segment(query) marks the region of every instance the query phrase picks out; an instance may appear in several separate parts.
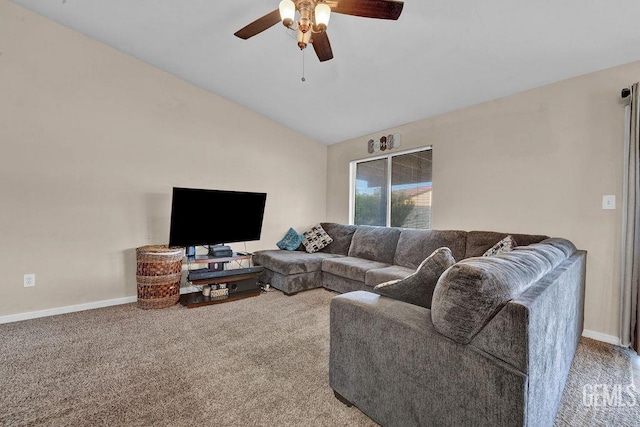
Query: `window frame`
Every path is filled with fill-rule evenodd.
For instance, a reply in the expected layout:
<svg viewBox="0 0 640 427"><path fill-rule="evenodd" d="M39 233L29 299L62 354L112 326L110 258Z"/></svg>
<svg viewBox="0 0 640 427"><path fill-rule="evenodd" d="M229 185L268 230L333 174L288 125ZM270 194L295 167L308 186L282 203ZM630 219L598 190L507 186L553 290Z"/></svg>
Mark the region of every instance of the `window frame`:
<svg viewBox="0 0 640 427"><path fill-rule="evenodd" d="M355 220L355 209L356 187L356 174L357 164L377 160L386 159L387 161L387 185L386 216L386 227L390 226L391 217L392 177L392 161L394 157L424 151L433 151L433 145L428 145L422 147L369 157L361 159L352 160L349 165L349 224L354 226Z"/></svg>

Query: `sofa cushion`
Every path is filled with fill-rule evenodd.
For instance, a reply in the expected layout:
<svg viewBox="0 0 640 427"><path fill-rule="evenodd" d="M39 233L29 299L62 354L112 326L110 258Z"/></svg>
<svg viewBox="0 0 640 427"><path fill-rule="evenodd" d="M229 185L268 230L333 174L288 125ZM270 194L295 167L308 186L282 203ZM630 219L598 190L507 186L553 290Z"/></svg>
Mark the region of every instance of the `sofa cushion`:
<svg viewBox="0 0 640 427"><path fill-rule="evenodd" d="M386 227L366 226L362 225L357 227L352 239L348 254L351 257L362 258L368 260L377 261L386 264L393 264L395 252L400 234L401 229L393 227Z"/></svg>
<svg viewBox="0 0 640 427"><path fill-rule="evenodd" d="M373 287L381 283L404 278L416 272L416 269L395 265L391 265L386 267L371 269L366 272L365 279L365 284L368 286Z"/></svg>
<svg viewBox="0 0 640 427"><path fill-rule="evenodd" d="M263 250L254 252L252 258L254 264L262 266L270 270L284 275L306 273L317 271L321 270L322 261L327 258L340 257L339 255L318 252L311 254L306 252L281 250Z"/></svg>
<svg viewBox="0 0 640 427"><path fill-rule="evenodd" d="M367 271L373 269L388 267L389 265L381 262L359 258L348 256L350 257L340 257L323 260L322 265L322 271L338 276L343 277L364 283Z"/></svg>
<svg viewBox="0 0 640 427"><path fill-rule="evenodd" d="M553 269L575 251L575 246L569 241L562 239L549 239L537 244L516 247L513 251L490 257L476 257L462 260L447 270L441 277L436 286L432 300L431 313L434 326L438 332L460 343L468 343L507 302L517 297L545 274Z"/></svg>
<svg viewBox="0 0 640 427"><path fill-rule="evenodd" d="M548 238L541 242L542 243L550 245L560 250L564 253L567 258L574 254L577 250L575 246L571 241L561 238Z"/></svg>
<svg viewBox="0 0 640 427"><path fill-rule="evenodd" d="M317 224L307 231L303 232L303 238L302 243L308 253L313 253L317 252L321 249L332 243L333 239L329 236L320 224Z"/></svg>
<svg viewBox="0 0 640 427"><path fill-rule="evenodd" d="M379 284L374 287L373 292L385 296L396 299L427 308L431 308L431 303L433 294L437 281L448 268L455 264L455 260L450 249L447 247L438 248L422 262L414 273L404 279L391 281Z"/></svg>
<svg viewBox="0 0 640 427"><path fill-rule="evenodd" d="M467 258L481 256L489 249L502 239L509 235L512 236L519 246L524 246L540 242L550 237L542 235L534 235L511 233L505 233L486 231L469 231L467 234L465 254L463 258Z"/></svg>
<svg viewBox="0 0 640 427"><path fill-rule="evenodd" d="M403 229L399 237L393 264L415 269L429 256L437 249L443 247L448 247L451 251L453 256L456 260L460 260L464 258L466 247L466 231L450 230L432 230L410 229Z"/></svg>
<svg viewBox="0 0 640 427"><path fill-rule="evenodd" d="M323 222L321 225L329 236L333 239L333 242L322 249L320 251L334 254L347 255L350 247L352 238L357 228L355 225L348 225L333 223L327 223Z"/></svg>

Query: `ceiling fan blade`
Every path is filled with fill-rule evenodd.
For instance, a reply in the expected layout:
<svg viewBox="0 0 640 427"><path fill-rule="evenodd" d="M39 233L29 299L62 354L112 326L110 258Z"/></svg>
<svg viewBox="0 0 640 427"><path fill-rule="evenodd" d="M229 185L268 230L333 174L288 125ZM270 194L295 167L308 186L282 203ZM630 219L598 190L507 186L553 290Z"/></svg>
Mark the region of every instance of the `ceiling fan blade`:
<svg viewBox="0 0 640 427"><path fill-rule="evenodd" d="M311 42L316 53L321 63L333 58L332 50L326 30L322 32L317 34L313 34Z"/></svg>
<svg viewBox="0 0 640 427"><path fill-rule="evenodd" d="M279 9L276 9L268 14L261 17L234 33L234 35L245 40L271 27L277 23L281 21Z"/></svg>
<svg viewBox="0 0 640 427"><path fill-rule="evenodd" d="M402 1L386 0L329 0L325 2L331 7L333 13L337 13L362 17L382 19L397 20L402 12L404 4Z"/></svg>

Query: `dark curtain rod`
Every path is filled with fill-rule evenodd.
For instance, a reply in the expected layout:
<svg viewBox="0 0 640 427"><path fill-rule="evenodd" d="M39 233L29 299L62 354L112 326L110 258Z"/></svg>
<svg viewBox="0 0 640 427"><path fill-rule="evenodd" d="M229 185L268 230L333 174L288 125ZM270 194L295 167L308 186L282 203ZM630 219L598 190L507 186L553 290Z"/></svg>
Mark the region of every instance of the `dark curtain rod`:
<svg viewBox="0 0 640 427"><path fill-rule="evenodd" d="M626 97L630 96L631 92L630 88L623 88L621 92L621 97L624 98L628 98Z"/></svg>

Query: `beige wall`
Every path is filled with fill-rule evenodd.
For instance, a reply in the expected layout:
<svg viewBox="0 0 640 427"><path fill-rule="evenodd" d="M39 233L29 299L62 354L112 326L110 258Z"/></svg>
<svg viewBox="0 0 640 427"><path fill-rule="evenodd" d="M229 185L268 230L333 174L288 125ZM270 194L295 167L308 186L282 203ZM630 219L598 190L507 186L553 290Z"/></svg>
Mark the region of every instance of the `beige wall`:
<svg viewBox="0 0 640 427"><path fill-rule="evenodd" d="M640 79L640 61L627 65L550 85L479 105L330 146L328 157L328 221L348 222L349 161L368 157L367 142L368 138L395 132L402 133L402 149L433 145L433 229L491 230L551 235L570 239L580 248L588 251L585 330L615 337L619 337L620 264L624 121L624 102L620 97L620 90ZM606 194L615 194L618 210L601 210L602 197Z"/></svg>
<svg viewBox="0 0 640 427"><path fill-rule="evenodd" d="M136 295L135 248L149 244L162 244L168 241L171 189L175 186L268 192L262 240L246 244L248 250L274 246L290 226L301 228L324 219L326 203L326 147L228 101L7 2L0 1L0 316ZM23 288L24 273L36 273L36 288ZM215 220L215 213L195 212L203 222Z"/></svg>
<svg viewBox="0 0 640 427"><path fill-rule="evenodd" d="M134 249L141 245L167 243L171 186L182 186L268 192L268 198L262 240L248 243L248 251L272 246L290 226L302 228L321 220L348 222L348 161L367 157L366 136L332 146L328 148L232 103L40 17L6 1L0 0L0 291L0 316L136 295ZM586 329L618 337L623 124L624 104L619 97L620 89L640 79L640 62L555 84L371 135L401 132L403 149L433 144L434 152L433 228L485 229L561 236L573 240L579 248L588 250ZM603 194L616 194L618 210L601 211ZM21 287L25 272L37 274L36 288Z"/></svg>

